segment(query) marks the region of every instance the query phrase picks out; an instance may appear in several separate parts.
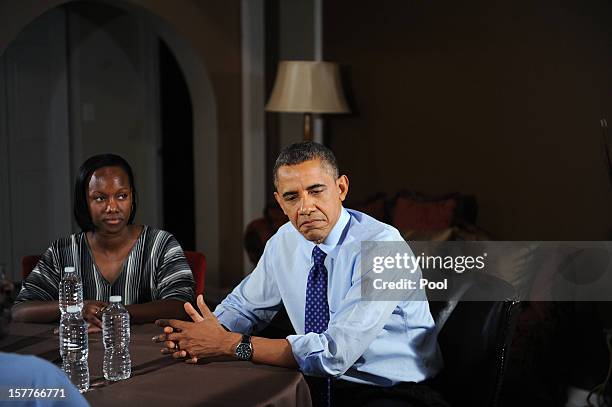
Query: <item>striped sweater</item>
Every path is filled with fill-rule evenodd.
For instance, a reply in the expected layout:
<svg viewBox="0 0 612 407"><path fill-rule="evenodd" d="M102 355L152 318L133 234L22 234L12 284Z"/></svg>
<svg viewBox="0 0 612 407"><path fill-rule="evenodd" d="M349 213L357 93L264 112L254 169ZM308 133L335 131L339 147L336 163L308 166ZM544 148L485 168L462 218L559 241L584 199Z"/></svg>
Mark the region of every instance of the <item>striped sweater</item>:
<svg viewBox="0 0 612 407"><path fill-rule="evenodd" d="M95 263L84 232L56 240L43 255L38 263L25 281L15 303L32 300L39 301L51 301L58 300L59 284L65 267L73 266L82 279L84 300L96 300L108 302L111 295L122 295L124 305L136 304L165 299L173 299L192 302L194 297L194 279L182 249L174 236L167 232L151 228L145 225L140 235L123 264L123 269L115 281L111 284L103 277Z"/></svg>

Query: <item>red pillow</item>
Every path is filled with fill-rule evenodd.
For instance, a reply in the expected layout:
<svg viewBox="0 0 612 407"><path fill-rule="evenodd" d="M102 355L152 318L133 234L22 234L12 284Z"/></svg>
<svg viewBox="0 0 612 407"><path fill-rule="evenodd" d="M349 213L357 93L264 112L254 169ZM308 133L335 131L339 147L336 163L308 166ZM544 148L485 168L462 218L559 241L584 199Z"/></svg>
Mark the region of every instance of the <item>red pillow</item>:
<svg viewBox="0 0 612 407"><path fill-rule="evenodd" d="M457 204L454 198L432 201L417 201L413 197L397 197L393 218L393 224L397 229L402 230L410 229L420 231L429 231L446 229L451 226L454 214Z"/></svg>
<svg viewBox="0 0 612 407"><path fill-rule="evenodd" d="M386 222L386 216L385 199L384 195L377 195L377 196L368 201L358 205L352 206L355 210L362 212L371 216L380 221Z"/></svg>

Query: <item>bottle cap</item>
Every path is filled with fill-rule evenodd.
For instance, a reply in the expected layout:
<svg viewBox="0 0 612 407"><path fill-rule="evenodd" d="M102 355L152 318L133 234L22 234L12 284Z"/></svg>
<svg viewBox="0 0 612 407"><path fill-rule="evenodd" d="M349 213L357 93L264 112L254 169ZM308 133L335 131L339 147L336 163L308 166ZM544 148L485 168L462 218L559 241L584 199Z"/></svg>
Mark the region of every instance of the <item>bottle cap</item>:
<svg viewBox="0 0 612 407"><path fill-rule="evenodd" d="M118 303L122 302L122 297L120 296L110 296L109 302L114 303Z"/></svg>
<svg viewBox="0 0 612 407"><path fill-rule="evenodd" d="M73 267L65 267L64 270L64 272L74 272L75 270L75 268Z"/></svg>
<svg viewBox="0 0 612 407"><path fill-rule="evenodd" d="M71 306L67 306L67 310L65 310L69 313L77 313L81 311L80 307L77 305L69 305Z"/></svg>

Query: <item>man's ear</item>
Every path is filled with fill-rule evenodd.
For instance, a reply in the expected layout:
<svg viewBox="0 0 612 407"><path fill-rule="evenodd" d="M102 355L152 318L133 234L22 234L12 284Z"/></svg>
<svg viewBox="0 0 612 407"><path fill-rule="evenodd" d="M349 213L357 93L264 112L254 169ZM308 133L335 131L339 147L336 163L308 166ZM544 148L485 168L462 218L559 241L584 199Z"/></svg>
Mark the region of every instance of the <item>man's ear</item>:
<svg viewBox="0 0 612 407"><path fill-rule="evenodd" d="M336 184L339 191L340 200L343 201L345 200L348 192L349 185L349 181L347 176L346 175L342 175L336 180Z"/></svg>
<svg viewBox="0 0 612 407"><path fill-rule="evenodd" d="M274 194L274 196L277 202L285 215L288 216L284 209L283 202L280 195L279 195L277 191L275 191Z"/></svg>

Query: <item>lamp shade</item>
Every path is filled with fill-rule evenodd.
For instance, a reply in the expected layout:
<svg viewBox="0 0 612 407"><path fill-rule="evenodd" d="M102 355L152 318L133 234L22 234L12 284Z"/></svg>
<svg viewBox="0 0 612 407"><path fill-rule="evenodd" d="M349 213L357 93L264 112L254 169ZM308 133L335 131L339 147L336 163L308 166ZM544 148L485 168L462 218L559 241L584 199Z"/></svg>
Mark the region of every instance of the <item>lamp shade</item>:
<svg viewBox="0 0 612 407"><path fill-rule="evenodd" d="M348 113L349 111L341 86L338 65L330 62L314 61L279 61L277 76L271 96L266 107L266 111L283 112L310 113Z"/></svg>

